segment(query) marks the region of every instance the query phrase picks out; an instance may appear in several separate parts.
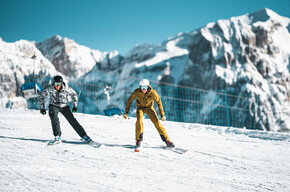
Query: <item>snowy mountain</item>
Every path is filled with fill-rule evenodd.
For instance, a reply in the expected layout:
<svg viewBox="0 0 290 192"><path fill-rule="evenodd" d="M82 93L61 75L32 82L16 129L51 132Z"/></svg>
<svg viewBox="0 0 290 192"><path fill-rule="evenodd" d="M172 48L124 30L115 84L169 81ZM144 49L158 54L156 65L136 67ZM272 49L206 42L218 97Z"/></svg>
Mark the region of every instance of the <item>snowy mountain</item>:
<svg viewBox="0 0 290 192"><path fill-rule="evenodd" d="M177 36L169 39L157 45L138 45L128 52L123 58L121 68L118 74L115 89L121 90L134 85L137 87L139 79L146 78L151 80L151 82L160 82L201 89L210 90L224 90L237 93L239 98L232 106L244 105L249 114L250 118L245 118L244 121L254 121L255 127L265 130L283 131L290 130L290 77L289 73L290 69L290 37L289 33L290 29L290 19L280 16L271 10L267 9L237 17L233 17L227 20L219 20L214 23L210 23L199 29L186 33L181 33ZM101 75L97 72L91 72L81 77L88 82ZM215 108L208 108L205 118L211 114L217 114ZM221 100L220 96L215 96L214 100ZM216 115L208 118L221 118ZM242 99L246 96L250 99Z"/></svg>
<svg viewBox="0 0 290 192"><path fill-rule="evenodd" d="M74 115L94 140L103 144L100 148L94 148L83 143L68 122L60 114L63 144L47 147L47 142L53 138L50 121L48 115L43 116L37 110L17 110L5 109L0 111L0 165L1 169L0 180L0 191L63 191L67 192L76 191L94 192L99 191L138 191L159 192L194 191L216 192L233 191L271 191L288 192L290 188L289 162L290 144L290 137L289 133L270 132L228 128L196 124L169 122L162 122L170 138L177 147L190 149L182 155L162 148L165 146L151 121L147 119L144 120L144 139L140 153L135 153L133 147L135 143L134 137L135 117L126 120L118 116L110 117L77 113Z"/></svg>
<svg viewBox="0 0 290 192"><path fill-rule="evenodd" d="M120 63L119 61L121 57L117 51L103 53L97 50L92 50L84 46L79 45L72 40L58 36L54 36L42 42L29 42L25 40L21 40L14 43L7 43L0 38L0 78L1 82L0 87L0 107L13 108L27 108L27 101L21 97L20 87L26 82L35 82L36 78L41 85L43 82L47 83L47 81L57 74L59 74L63 76L65 80L69 81L69 78L74 79L90 71L93 67L103 71L109 71L119 67Z"/></svg>
<svg viewBox="0 0 290 192"><path fill-rule="evenodd" d="M70 39L61 37L57 35L50 38L42 42L37 42L36 45L37 47L42 53L46 58L48 58L58 71L67 76L70 77L76 78L90 71L96 65L103 70L110 70L115 69L119 65L118 61L118 57L119 53L117 51L111 52L107 52L103 53L97 50L92 50L89 48L78 44L74 41ZM108 61L112 61L109 63Z"/></svg>
<svg viewBox="0 0 290 192"><path fill-rule="evenodd" d="M29 42L25 40L21 40L14 43L5 43L0 37L0 81L1 79L0 88L0 107L13 108L27 108L27 104L25 98L21 97L21 93L20 89L25 80L30 78L32 79L37 77L40 83L42 78L52 77L59 73L46 57L44 57L41 53L36 47L33 42ZM36 58L32 59L35 54Z"/></svg>
<svg viewBox="0 0 290 192"><path fill-rule="evenodd" d="M121 56L117 51L103 53L97 50L92 50L84 46L79 45L72 40L58 36L52 37L42 42L35 43L38 58L46 57L45 61L54 65L56 70L71 78L71 82L76 84L76 88L87 98L80 101L81 112L102 114L107 102L103 90L104 84L112 87L111 99L118 103L120 107L124 107L128 94L136 88L140 79L147 78L157 89L160 84L172 86L171 85L204 90L221 90L236 95L234 100L229 107L236 108L242 106L239 116L239 121L252 122L254 128L263 130L290 131L290 61L290 19L279 15L269 9L262 10L226 20L219 20L214 23L210 23L199 29L188 32L180 33L175 37L170 38L157 45L144 44L135 46L125 56ZM219 122L221 118L218 107L225 104L224 97L210 91L204 98L209 98L219 104L215 104L210 107L204 105L193 111L193 105L180 103L187 107L180 109L176 108L167 114L168 120L180 121L180 118L176 118L176 113L181 114L183 119L191 119L195 116L203 116L197 123L208 122ZM10 62L6 53L6 43L1 40L0 44L2 52L0 52L2 59L1 67L9 68ZM6 91L2 91L6 100L0 105L6 107L7 95L14 95ZM3 68L1 75L13 79L12 72L8 75ZM167 106L177 106L173 101L167 101ZM161 88L161 97L174 97L171 95L165 95ZM17 49L11 51L18 54ZM91 104L97 102L98 106ZM12 42L10 46L16 46ZM8 90L2 87L1 90ZM19 41L31 44L25 41ZM203 101L194 101L200 103Z"/></svg>

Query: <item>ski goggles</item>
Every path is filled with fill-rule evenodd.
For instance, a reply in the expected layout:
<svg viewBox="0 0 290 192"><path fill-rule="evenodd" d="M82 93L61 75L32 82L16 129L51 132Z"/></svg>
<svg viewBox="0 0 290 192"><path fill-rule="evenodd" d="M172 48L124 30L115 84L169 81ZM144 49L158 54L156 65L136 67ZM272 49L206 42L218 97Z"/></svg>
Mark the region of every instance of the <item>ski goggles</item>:
<svg viewBox="0 0 290 192"><path fill-rule="evenodd" d="M148 86L140 86L140 89L143 90L143 89L147 90L148 88Z"/></svg>
<svg viewBox="0 0 290 192"><path fill-rule="evenodd" d="M57 86L61 86L62 84L62 82L55 82L54 85Z"/></svg>

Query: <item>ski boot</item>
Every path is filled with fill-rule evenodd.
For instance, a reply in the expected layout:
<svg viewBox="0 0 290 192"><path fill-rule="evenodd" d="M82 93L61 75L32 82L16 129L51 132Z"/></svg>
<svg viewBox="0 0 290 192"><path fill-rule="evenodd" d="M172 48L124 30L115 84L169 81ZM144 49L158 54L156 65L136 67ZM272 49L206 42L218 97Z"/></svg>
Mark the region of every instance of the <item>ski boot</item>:
<svg viewBox="0 0 290 192"><path fill-rule="evenodd" d="M176 146L172 143L174 142L172 142L168 140L169 141L164 142L166 143L166 147L170 148L174 148Z"/></svg>
<svg viewBox="0 0 290 192"><path fill-rule="evenodd" d="M93 142L91 138L88 136L86 135L82 137L83 140L90 144L91 143Z"/></svg>
<svg viewBox="0 0 290 192"><path fill-rule="evenodd" d="M141 142L141 140L138 140L136 141L135 152L140 152Z"/></svg>
<svg viewBox="0 0 290 192"><path fill-rule="evenodd" d="M55 139L54 140L49 142L48 145L53 145L62 143L61 142L61 137L59 136L55 136Z"/></svg>

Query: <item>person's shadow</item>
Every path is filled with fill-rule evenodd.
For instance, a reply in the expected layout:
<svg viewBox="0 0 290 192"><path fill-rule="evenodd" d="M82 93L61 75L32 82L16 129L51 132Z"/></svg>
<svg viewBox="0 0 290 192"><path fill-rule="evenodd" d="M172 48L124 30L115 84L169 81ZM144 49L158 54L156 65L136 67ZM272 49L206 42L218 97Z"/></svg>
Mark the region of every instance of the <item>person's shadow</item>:
<svg viewBox="0 0 290 192"><path fill-rule="evenodd" d="M12 137L4 136L0 136L0 140L1 138L6 139L11 139L15 140L13 139L17 140L30 141L34 141L44 143L48 142L48 140L39 139L27 138Z"/></svg>
<svg viewBox="0 0 290 192"><path fill-rule="evenodd" d="M1 138L4 139L20 140L25 141L31 141L43 143L47 143L51 140L38 139L30 138L11 137L5 136L0 136L0 140ZM105 146L112 147L122 147L132 149L136 147L133 145L125 145L117 144L113 144L99 143ZM82 140L78 141L62 140L62 143L78 145L87 145L87 143L80 141Z"/></svg>

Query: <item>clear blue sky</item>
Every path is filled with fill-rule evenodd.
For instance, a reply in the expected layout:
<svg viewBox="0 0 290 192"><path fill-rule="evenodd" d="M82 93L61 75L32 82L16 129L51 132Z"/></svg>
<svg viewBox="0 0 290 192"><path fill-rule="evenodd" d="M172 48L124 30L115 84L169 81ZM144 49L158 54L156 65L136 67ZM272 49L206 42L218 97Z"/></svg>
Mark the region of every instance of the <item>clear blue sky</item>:
<svg viewBox="0 0 290 192"><path fill-rule="evenodd" d="M237 16L256 11L265 8L271 9L280 15L290 17L290 0L198 0L96 0L0 0L0 36L4 41L13 42L21 39L25 39L31 41L42 41L54 35L58 35L75 40L79 44L84 45L92 49L97 49L101 51L108 51L117 50L123 55L137 44L148 43L158 44L169 37L175 36L180 32L188 32L203 26L210 22L214 22L220 19L228 19L233 16Z"/></svg>

